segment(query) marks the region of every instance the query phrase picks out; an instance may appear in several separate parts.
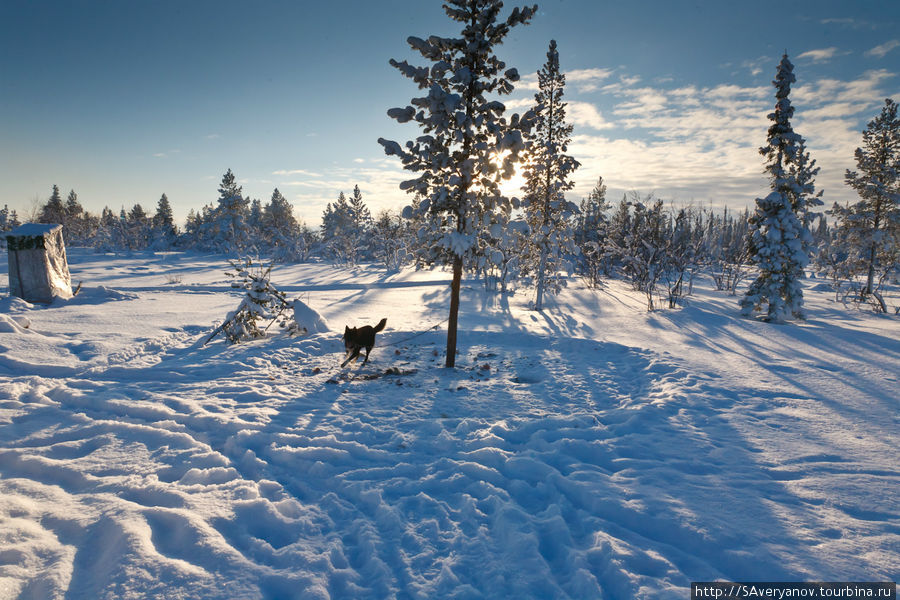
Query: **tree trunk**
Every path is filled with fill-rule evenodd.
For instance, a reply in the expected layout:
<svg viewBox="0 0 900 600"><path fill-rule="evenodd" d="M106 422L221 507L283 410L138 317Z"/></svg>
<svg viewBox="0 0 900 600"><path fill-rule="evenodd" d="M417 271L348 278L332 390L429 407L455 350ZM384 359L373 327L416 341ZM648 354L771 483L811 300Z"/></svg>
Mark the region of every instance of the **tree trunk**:
<svg viewBox="0 0 900 600"><path fill-rule="evenodd" d="M547 251L546 247L542 247L540 257L538 276L536 300L534 309L539 311L542 310L542 301L545 282L545 273L547 257Z"/></svg>
<svg viewBox="0 0 900 600"><path fill-rule="evenodd" d="M455 360L457 340L457 328L462 269L462 257L455 256L453 262L453 276L451 286L451 292L450 311L448 324L446 357L445 366L449 369L455 367Z"/></svg>
<svg viewBox="0 0 900 600"><path fill-rule="evenodd" d="M870 252L866 286L863 292L863 298L867 297L873 293L874 289L874 285L875 265L877 248L875 243L873 243Z"/></svg>

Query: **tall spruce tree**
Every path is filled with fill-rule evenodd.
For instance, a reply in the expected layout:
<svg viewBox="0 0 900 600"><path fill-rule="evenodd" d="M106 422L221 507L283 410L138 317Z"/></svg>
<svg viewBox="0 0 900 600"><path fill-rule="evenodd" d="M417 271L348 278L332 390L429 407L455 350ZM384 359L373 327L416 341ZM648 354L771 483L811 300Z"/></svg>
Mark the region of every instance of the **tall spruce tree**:
<svg viewBox="0 0 900 600"><path fill-rule="evenodd" d="M845 180L858 194L860 200L843 208L836 203L831 213L837 217L838 227L851 245L866 273L866 283L863 293L864 297L875 293L875 274L879 266L889 266L900 240L900 122L897 103L887 98L880 114L868 124L863 134L863 145L855 150L857 171L846 170Z"/></svg>
<svg viewBox="0 0 900 600"><path fill-rule="evenodd" d="M803 269L808 263L812 238L803 218L806 209L811 203L809 196L812 177L801 169L815 166L804 155L802 137L793 131L790 121L795 111L789 99L791 85L795 80L793 66L785 53L780 63L773 84L776 89L775 111L767 116L772 123L768 130L767 145L759 149L766 160L765 171L769 174L771 191L766 197L757 199L755 213L750 217L751 235L750 241L751 259L760 271L741 301L742 312L746 317L765 308L767 321L780 323L792 316L798 318L804 318L802 285Z"/></svg>
<svg viewBox="0 0 900 600"><path fill-rule="evenodd" d="M304 260L309 252L309 242L293 213L293 207L276 187L273 192L269 202L263 207L262 222L262 236L265 242L270 246L273 259L282 260Z"/></svg>
<svg viewBox="0 0 900 600"><path fill-rule="evenodd" d="M133 206L126 216L127 242L127 247L130 249L138 250L147 248L150 244L152 233L152 220L139 203Z"/></svg>
<svg viewBox="0 0 900 600"><path fill-rule="evenodd" d="M353 223L354 230L358 232L362 237L371 228L373 221L370 210L365 203L358 185L355 185L351 196L348 201L351 216Z"/></svg>
<svg viewBox="0 0 900 600"><path fill-rule="evenodd" d="M174 217L171 205L165 193L163 193L158 201L157 208L152 220L154 229L154 236L162 238L168 242L176 235L176 228L174 222Z"/></svg>
<svg viewBox="0 0 900 600"><path fill-rule="evenodd" d="M448 323L446 367L454 367L455 361L460 287L464 261L475 247L481 224L475 216L494 214L497 224L508 218L512 204L500 193L499 182L512 176L519 151L524 147L517 114L508 121L503 117L505 105L489 96L510 94L519 76L494 54L494 48L502 43L512 27L529 22L538 7L514 8L506 19L500 19L501 0L448 0L442 5L448 17L462 27L459 37L408 38L409 45L431 64L422 68L391 59L390 64L416 83L425 96L413 98L408 107L389 109L388 115L402 124L413 120L422 130L422 135L401 147L397 142L379 139L387 154L400 157L406 169L418 174L416 178L402 183L400 188L423 198L417 208L428 228L422 234L429 246L438 250L441 259L452 264L453 272ZM404 216L411 217L412 209L404 211Z"/></svg>
<svg viewBox="0 0 900 600"><path fill-rule="evenodd" d="M74 190L70 190L65 206L65 210L67 218L72 219L77 219L81 218L84 212L83 208L79 201L76 193Z"/></svg>
<svg viewBox="0 0 900 600"><path fill-rule="evenodd" d="M356 264L357 259L358 241L354 232L355 222L353 210L344 193L340 192L337 200L333 203L328 203L324 212L321 229L322 233L322 240L328 253L336 261L347 264Z"/></svg>
<svg viewBox="0 0 900 600"><path fill-rule="evenodd" d="M219 194L218 202L213 217L210 234L212 245L220 251L228 253L240 253L250 245L248 222L249 214L249 200L242 197L242 188L238 183L232 171L228 169L222 180L218 190Z"/></svg>
<svg viewBox="0 0 900 600"><path fill-rule="evenodd" d="M7 204L0 210L0 232L4 232L12 230L18 227L20 224L15 210L10 210ZM5 244L5 238L0 239L0 243Z"/></svg>
<svg viewBox="0 0 900 600"><path fill-rule="evenodd" d="M64 224L66 221L66 210L60 194L58 185L53 185L51 197L48 199L47 203L42 206L37 220L42 223L47 223Z"/></svg>
<svg viewBox="0 0 900 600"><path fill-rule="evenodd" d="M565 84L565 76L560 70L556 40L551 40L547 54L547 61L538 73L539 90L535 95L534 124L526 139L529 143L524 173L526 181L524 188L525 210L531 230L530 242L535 246L538 263L535 267L537 286L534 310L542 310L544 292L558 293L561 283L559 276L565 254L574 255L576 250L570 219L579 209L565 198L565 192L575 186L570 177L580 164L566 153L573 129L572 125L566 123L566 103L562 100Z"/></svg>
<svg viewBox="0 0 900 600"><path fill-rule="evenodd" d="M282 237L286 238L294 235L299 227L298 223L293 213L293 207L278 189L275 188L270 199L269 203L265 205L261 219L263 228L266 236L270 242Z"/></svg>
<svg viewBox="0 0 900 600"><path fill-rule="evenodd" d="M87 216L78 198L77 194L74 190L70 190L65 204L64 221L64 236L67 244L80 244L84 242L88 234L85 217Z"/></svg>

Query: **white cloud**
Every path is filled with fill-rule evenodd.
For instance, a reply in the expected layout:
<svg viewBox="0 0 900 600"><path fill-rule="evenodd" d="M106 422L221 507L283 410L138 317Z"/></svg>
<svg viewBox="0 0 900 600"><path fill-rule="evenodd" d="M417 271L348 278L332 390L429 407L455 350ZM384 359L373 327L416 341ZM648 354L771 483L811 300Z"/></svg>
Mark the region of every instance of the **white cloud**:
<svg viewBox="0 0 900 600"><path fill-rule="evenodd" d="M613 69L593 68L587 69L576 69L568 71L564 71L567 86L572 84L579 93L586 93L600 89L600 83L611 76L614 71ZM537 73L532 73L522 77L516 86L517 90L537 91L539 87Z"/></svg>
<svg viewBox="0 0 900 600"><path fill-rule="evenodd" d="M519 81L515 85L515 89L518 91L536 91L539 89L537 73L532 73L521 77Z"/></svg>
<svg viewBox="0 0 900 600"><path fill-rule="evenodd" d="M565 72L567 85L573 84L578 92L585 93L592 92L600 89L600 83L610 77L615 72L611 69L590 68L592 69L578 69Z"/></svg>
<svg viewBox="0 0 900 600"><path fill-rule="evenodd" d="M872 56L878 58L882 58L892 50L900 46L900 40L894 39L877 46L864 53L868 56Z"/></svg>
<svg viewBox="0 0 900 600"><path fill-rule="evenodd" d="M678 202L691 200L718 208L725 205L742 210L768 189L758 148L764 144L769 123L767 116L774 104L774 87L767 85L748 87L725 84L708 88L687 85L681 88L606 86L607 94L615 100L611 109L604 111L607 126L626 129L626 134L594 133L578 128L568 149L583 166L576 172L573 199L587 195L599 176L603 176L613 201L632 188L644 192L655 191L657 197ZM877 112L887 82L893 82L895 75L887 70L871 70L852 80L822 79L794 88L790 99L797 110L792 125L807 141L807 146L821 170L816 182L818 189L824 189L826 206L853 196L842 180L846 168L853 168L853 150L860 144L862 126Z"/></svg>
<svg viewBox="0 0 900 600"><path fill-rule="evenodd" d="M820 20L820 24L836 24L852 26L857 24L856 20L852 18L826 18Z"/></svg>
<svg viewBox="0 0 900 600"><path fill-rule="evenodd" d="M855 30L866 29L877 30L877 25L868 21L851 18L825 18L818 21L824 25L836 25Z"/></svg>
<svg viewBox="0 0 900 600"><path fill-rule="evenodd" d="M270 174L277 176L285 176L300 175L317 178L323 176L319 173L318 173L302 169L295 169L291 170L280 170L274 171Z"/></svg>
<svg viewBox="0 0 900 600"><path fill-rule="evenodd" d="M804 52L797 56L797 59L809 59L815 62L825 62L832 59L837 54L838 48L836 47L828 47L830 48L817 49Z"/></svg>
<svg viewBox="0 0 900 600"><path fill-rule="evenodd" d="M519 98L517 99L505 99L502 101L507 111L518 112L526 111L532 108L534 104L534 98Z"/></svg>
<svg viewBox="0 0 900 600"><path fill-rule="evenodd" d="M628 88L620 90L617 95L628 97L628 101L619 103L613 111L616 116L623 117L622 123L625 127L632 128L645 121L661 114L666 107L667 100L666 95L658 89L647 87L640 88Z"/></svg>
<svg viewBox="0 0 900 600"><path fill-rule="evenodd" d="M599 130L608 129L614 126L604 119L597 107L591 103L579 101L568 101L567 114L570 123L574 125L576 129L583 127Z"/></svg>
<svg viewBox="0 0 900 600"><path fill-rule="evenodd" d="M286 180L279 184L285 187L301 187L318 188L327 188L330 184L330 182L319 180Z"/></svg>
<svg viewBox="0 0 900 600"><path fill-rule="evenodd" d="M883 82L896 76L895 74L883 69L865 71L857 80L845 81L830 78L818 80L812 83L796 87L793 91L794 104L803 103L810 105L823 105L831 103L846 103L856 105L859 111L865 111L873 102L877 103L883 95L881 90Z"/></svg>
<svg viewBox="0 0 900 600"><path fill-rule="evenodd" d="M740 66L749 70L750 74L755 77L762 74L767 65L771 62L771 58L767 56L763 56L755 59L742 62Z"/></svg>

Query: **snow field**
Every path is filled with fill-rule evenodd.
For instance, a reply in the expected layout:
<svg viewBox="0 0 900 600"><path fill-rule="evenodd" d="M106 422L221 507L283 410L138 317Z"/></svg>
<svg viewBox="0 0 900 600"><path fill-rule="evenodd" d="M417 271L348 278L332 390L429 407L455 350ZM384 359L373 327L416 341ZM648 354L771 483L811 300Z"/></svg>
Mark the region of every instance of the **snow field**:
<svg viewBox="0 0 900 600"><path fill-rule="evenodd" d="M0 598L681 598L692 579L896 580L900 569L896 380L900 358L895 321L839 310L819 295L807 300L812 319L805 324L780 327L739 319L734 299L699 290L687 309L647 314L640 298L613 283L599 292L572 285L542 313L528 312L519 296L507 302L484 296L477 284L464 288L458 369L443 370L444 332L419 334L446 317L444 273L405 273L386 279L371 268L348 272L314 264L275 269L273 280L319 312L336 332L293 338L280 335L233 347L217 340L202 348L196 342L237 303L215 259L148 255L105 261L74 252L72 278L90 277L86 297L44 308L3 300L0 344ZM372 323L389 318L368 365L342 370L341 326ZM182 285L160 284L158 260L183 272Z"/></svg>

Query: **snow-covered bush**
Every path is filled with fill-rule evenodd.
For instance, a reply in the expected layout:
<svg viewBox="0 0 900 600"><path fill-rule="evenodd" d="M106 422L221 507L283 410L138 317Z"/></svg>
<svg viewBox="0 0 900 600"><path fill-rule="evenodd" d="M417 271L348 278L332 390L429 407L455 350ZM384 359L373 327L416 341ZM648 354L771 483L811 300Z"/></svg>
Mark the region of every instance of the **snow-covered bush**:
<svg viewBox="0 0 900 600"><path fill-rule="evenodd" d="M226 275L233 278L232 287L247 290L237 308L228 314L223 322L203 341L203 345L222 332L230 343L234 343L264 337L267 330L276 321L291 334L300 330L293 317L292 304L286 300L285 293L277 289L270 281L272 264L266 266L255 264L251 258L245 258L238 260L228 260L234 271L227 271Z"/></svg>

